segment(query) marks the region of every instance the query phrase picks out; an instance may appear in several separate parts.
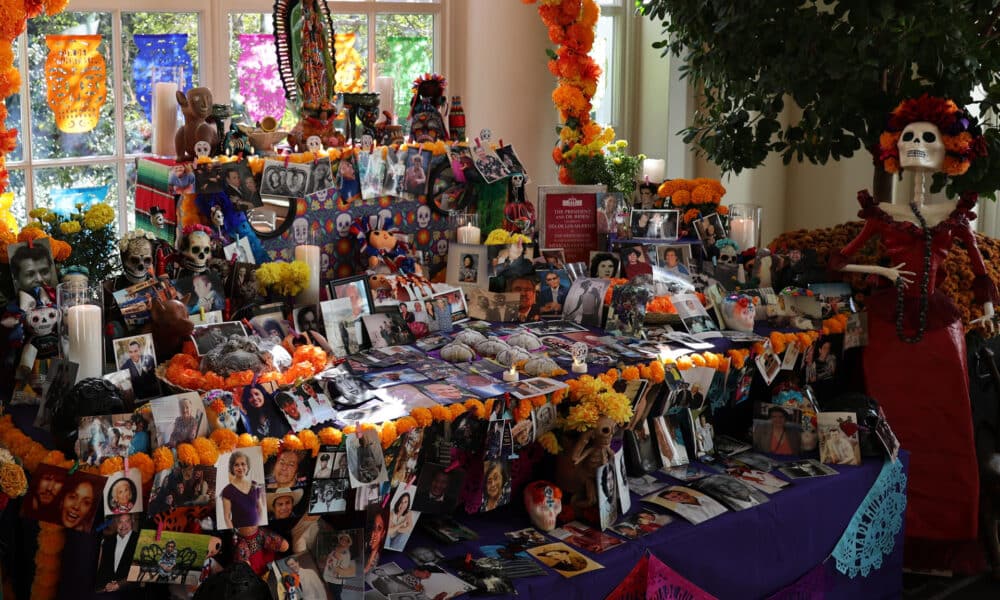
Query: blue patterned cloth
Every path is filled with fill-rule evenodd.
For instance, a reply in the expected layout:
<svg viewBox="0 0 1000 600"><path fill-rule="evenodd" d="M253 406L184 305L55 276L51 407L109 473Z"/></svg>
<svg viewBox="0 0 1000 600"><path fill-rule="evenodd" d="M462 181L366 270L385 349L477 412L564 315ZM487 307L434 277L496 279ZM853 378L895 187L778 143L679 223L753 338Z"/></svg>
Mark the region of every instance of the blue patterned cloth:
<svg viewBox="0 0 1000 600"><path fill-rule="evenodd" d="M887 461L867 494L856 511L832 553L838 571L853 579L859 574L866 578L871 571L881 568L883 557L893 552L896 538L901 530L906 506L906 492L907 478L900 461Z"/></svg>

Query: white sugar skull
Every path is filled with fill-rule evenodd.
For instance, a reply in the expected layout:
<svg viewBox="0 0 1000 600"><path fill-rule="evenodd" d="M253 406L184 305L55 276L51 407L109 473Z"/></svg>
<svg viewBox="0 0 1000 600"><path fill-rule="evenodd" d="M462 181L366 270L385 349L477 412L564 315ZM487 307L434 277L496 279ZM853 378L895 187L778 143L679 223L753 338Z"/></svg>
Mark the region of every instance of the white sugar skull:
<svg viewBox="0 0 1000 600"><path fill-rule="evenodd" d="M336 232L339 238L347 237L349 234L352 221L350 214L345 212L337 215L335 222Z"/></svg>
<svg viewBox="0 0 1000 600"><path fill-rule="evenodd" d="M330 265L330 258L328 254L324 252L320 254L320 268L321 274L325 274L329 271Z"/></svg>
<svg viewBox="0 0 1000 600"><path fill-rule="evenodd" d="M541 531L548 532L555 529L557 517L562 512L562 492L555 484L545 481L535 481L526 486L524 493L524 502L532 523Z"/></svg>
<svg viewBox="0 0 1000 600"><path fill-rule="evenodd" d="M731 245L728 244L719 249L720 254L717 260L718 264L729 265L735 265L737 256L736 249Z"/></svg>
<svg viewBox="0 0 1000 600"><path fill-rule="evenodd" d="M724 299L721 307L725 322L728 328L739 331L749 332L753 332L756 312L756 307L752 297L742 294L733 294Z"/></svg>
<svg viewBox="0 0 1000 600"><path fill-rule="evenodd" d="M195 155L200 158L209 158L211 154L211 146L208 142L204 141L199 141L195 143L194 148Z"/></svg>
<svg viewBox="0 0 1000 600"><path fill-rule="evenodd" d="M214 225L219 228L223 227L225 221L225 217L223 209L220 205L217 204L212 206L211 211L211 220Z"/></svg>
<svg viewBox="0 0 1000 600"><path fill-rule="evenodd" d="M586 343L580 342L576 342L570 348L571 357L572 356L575 363L585 363L589 351L589 347Z"/></svg>
<svg viewBox="0 0 1000 600"><path fill-rule="evenodd" d="M309 223L307 219L303 217L298 217L293 221L292 226L293 239L297 245L307 244L308 240L309 227Z"/></svg>
<svg viewBox="0 0 1000 600"><path fill-rule="evenodd" d="M426 205L421 205L417 208L416 215L417 226L422 229L426 229L429 225L431 220L431 209Z"/></svg>
<svg viewBox="0 0 1000 600"><path fill-rule="evenodd" d="M485 128L480 131L479 137L482 142L487 143L492 139L492 132L489 128Z"/></svg>
<svg viewBox="0 0 1000 600"><path fill-rule="evenodd" d="M182 255L182 262L185 269L195 273L201 273L205 271L207 267L207 262L211 255L211 240L209 235L203 231L198 230L190 233L184 238L181 251Z"/></svg>
<svg viewBox="0 0 1000 600"><path fill-rule="evenodd" d="M153 252L151 241L143 237L137 237L128 241L121 255L122 262L126 277L132 283L138 283L148 279L154 263Z"/></svg>
<svg viewBox="0 0 1000 600"><path fill-rule="evenodd" d="M445 239L440 239L436 244L436 250L438 255L443 257L447 255L448 249L448 241Z"/></svg>
<svg viewBox="0 0 1000 600"><path fill-rule="evenodd" d="M39 308L34 308L29 311L27 315L27 325L34 335L39 336L49 335L54 331L59 322L60 316L59 310L53 306L44 306Z"/></svg>
<svg viewBox="0 0 1000 600"><path fill-rule="evenodd" d="M315 153L320 153L323 149L323 145L320 136L313 136L309 136L306 140L306 146L308 150Z"/></svg>
<svg viewBox="0 0 1000 600"><path fill-rule="evenodd" d="M939 128L931 122L912 122L904 128L897 145L899 153L899 163L904 168L912 168L934 170L939 170L943 164L945 149Z"/></svg>

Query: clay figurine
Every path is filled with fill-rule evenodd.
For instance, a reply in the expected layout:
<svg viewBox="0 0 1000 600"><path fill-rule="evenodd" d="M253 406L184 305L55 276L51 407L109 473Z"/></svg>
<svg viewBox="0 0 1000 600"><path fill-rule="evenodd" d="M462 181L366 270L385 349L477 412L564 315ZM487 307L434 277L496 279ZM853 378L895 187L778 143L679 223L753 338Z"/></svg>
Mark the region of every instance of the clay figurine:
<svg viewBox="0 0 1000 600"><path fill-rule="evenodd" d="M178 162L189 162L195 159L195 144L200 141L208 142L211 147L215 147L218 142L218 135L215 127L205 120L212 115L213 103L212 92L206 87L196 87L189 90L186 95L178 90L177 99L185 118L185 123L177 132L175 136L175 147Z"/></svg>

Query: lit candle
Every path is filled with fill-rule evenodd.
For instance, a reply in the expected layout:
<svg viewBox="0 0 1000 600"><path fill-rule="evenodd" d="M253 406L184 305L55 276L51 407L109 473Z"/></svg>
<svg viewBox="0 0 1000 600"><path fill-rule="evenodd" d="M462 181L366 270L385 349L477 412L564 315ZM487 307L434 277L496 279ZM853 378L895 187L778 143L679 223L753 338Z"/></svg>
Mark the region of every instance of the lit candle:
<svg viewBox="0 0 1000 600"><path fill-rule="evenodd" d="M648 182L653 183L658 185L664 181L665 177L665 171L666 163L664 159L650 159L648 158L643 161L643 179Z"/></svg>
<svg viewBox="0 0 1000 600"><path fill-rule="evenodd" d="M586 373L588 369L585 361L574 358L571 369L575 373Z"/></svg>
<svg viewBox="0 0 1000 600"><path fill-rule="evenodd" d="M299 260L305 262L309 267L309 279L306 287L296 298L297 304L304 305L315 305L319 303L320 269L320 250L319 246L311 245L300 245L295 248L295 260Z"/></svg>
<svg viewBox="0 0 1000 600"><path fill-rule="evenodd" d="M458 243L469 244L479 244L481 239L481 229L471 224L460 226L457 230L457 239Z"/></svg>
<svg viewBox="0 0 1000 600"><path fill-rule="evenodd" d="M102 377L102 310L100 306L89 304L82 304L69 307L66 314L66 320L68 335L68 360L79 365L77 377L77 381L90 377Z"/></svg>
<svg viewBox="0 0 1000 600"><path fill-rule="evenodd" d="M515 367L511 365L511 368L503 373L503 381L511 383L512 382L517 382L519 379L519 375Z"/></svg>
<svg viewBox="0 0 1000 600"><path fill-rule="evenodd" d="M175 137L178 128L177 121L177 110L178 106L176 96L178 89L177 84L172 82L156 82L154 88L154 93L152 101L153 136L152 145L153 155L164 156L172 156L175 152Z"/></svg>
<svg viewBox="0 0 1000 600"><path fill-rule="evenodd" d="M394 78L387 76L378 76L375 81L374 91L380 95L379 107L381 111L389 111L395 118L394 89Z"/></svg>
<svg viewBox="0 0 1000 600"><path fill-rule="evenodd" d="M733 240L741 251L749 249L755 245L755 224L753 220L749 218L734 218L730 218L729 227L729 238Z"/></svg>

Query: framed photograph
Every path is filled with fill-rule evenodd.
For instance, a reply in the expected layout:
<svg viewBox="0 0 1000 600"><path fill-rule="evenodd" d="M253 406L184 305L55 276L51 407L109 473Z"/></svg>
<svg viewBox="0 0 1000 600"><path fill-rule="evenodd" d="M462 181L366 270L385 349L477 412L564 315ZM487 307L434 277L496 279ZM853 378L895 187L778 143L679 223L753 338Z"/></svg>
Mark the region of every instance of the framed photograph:
<svg viewBox="0 0 1000 600"><path fill-rule="evenodd" d="M291 198L302 198L306 193L310 170L309 164L287 162L275 160L265 160L262 174L260 194L263 196Z"/></svg>
<svg viewBox="0 0 1000 600"><path fill-rule="evenodd" d="M200 325L195 326L191 336L199 355L203 355L207 353L217 346L223 344L232 336L236 335L245 337L246 333L243 323L235 321L214 324Z"/></svg>
<svg viewBox="0 0 1000 600"><path fill-rule="evenodd" d="M216 463L215 505L217 529L231 529L267 525L268 521L266 502L264 466L262 452L260 446L252 446L221 453Z"/></svg>
<svg viewBox="0 0 1000 600"><path fill-rule="evenodd" d="M136 397L140 399L154 397L160 394L159 382L156 377L155 372L157 366L152 334L142 334L113 340L113 345L117 370L128 370Z"/></svg>
<svg viewBox="0 0 1000 600"><path fill-rule="evenodd" d="M652 276L653 272L653 260L650 256L648 248L644 245L640 244L624 244L620 246L619 252L621 263L622 276L629 279L645 275Z"/></svg>
<svg viewBox="0 0 1000 600"><path fill-rule="evenodd" d="M566 269L566 262L565 253L562 248L550 248L548 249L541 249L540 252L541 258L544 260L545 268L552 269Z"/></svg>
<svg viewBox="0 0 1000 600"><path fill-rule="evenodd" d="M361 316L373 348L382 348L393 346L414 344L415 339L413 334L404 320L401 313L397 307L395 312L385 312ZM442 310L436 306L436 311Z"/></svg>
<svg viewBox="0 0 1000 600"><path fill-rule="evenodd" d="M661 240L670 240L678 238L679 211L675 210L656 210L634 209L630 216L630 230L633 238L643 238Z"/></svg>
<svg viewBox="0 0 1000 600"><path fill-rule="evenodd" d="M162 397L151 400L151 405L154 423L160 445L170 448L174 448L181 443L191 443L195 438L207 436L209 431L208 421L203 404L197 392L185 392L185 393Z"/></svg>
<svg viewBox="0 0 1000 600"><path fill-rule="evenodd" d="M475 244L465 244L451 243L449 247L447 274L446 280L448 284L459 288L478 287L484 288L488 286L488 272L489 262L487 254L487 246Z"/></svg>
<svg viewBox="0 0 1000 600"><path fill-rule="evenodd" d="M51 251L50 243L48 237L35 240L30 244L26 242L20 242L7 245L11 273L14 284L15 298L20 290L29 293L36 287L45 286L56 288L58 274Z"/></svg>
<svg viewBox="0 0 1000 600"><path fill-rule="evenodd" d="M221 164L220 168L222 173L223 189L236 209L243 212L263 205L255 178L247 165L244 161L235 161Z"/></svg>
<svg viewBox="0 0 1000 600"><path fill-rule="evenodd" d="M691 262L691 246L688 244L667 244L656 246L656 262L659 267L667 273L683 279L690 282L692 277Z"/></svg>
<svg viewBox="0 0 1000 600"><path fill-rule="evenodd" d="M564 250L565 260L572 263L587 261L591 250L599 246L597 218L598 208L597 193L606 191L605 185L595 186L539 186L537 204L539 239L540 246L544 248L560 248Z"/></svg>
<svg viewBox="0 0 1000 600"><path fill-rule="evenodd" d="M365 314L370 314L374 312L374 306L367 275L362 274L351 277L334 280L328 284L328 291L331 299L349 298L351 302L351 314L355 319Z"/></svg>
<svg viewBox="0 0 1000 600"><path fill-rule="evenodd" d="M719 249L714 244L719 240L728 236L722 224L721 217L717 212L693 221L694 230L704 246L709 257L718 256Z"/></svg>

